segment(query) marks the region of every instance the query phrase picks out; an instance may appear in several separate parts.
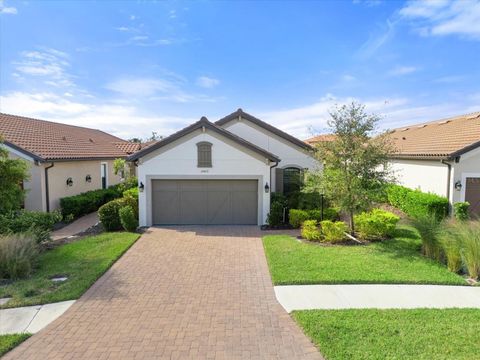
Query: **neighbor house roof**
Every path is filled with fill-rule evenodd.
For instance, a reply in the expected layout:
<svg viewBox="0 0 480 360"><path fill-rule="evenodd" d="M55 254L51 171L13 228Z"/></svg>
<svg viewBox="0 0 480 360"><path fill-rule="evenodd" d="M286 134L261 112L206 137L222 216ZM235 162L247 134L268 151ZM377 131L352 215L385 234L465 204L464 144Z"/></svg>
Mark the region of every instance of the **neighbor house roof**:
<svg viewBox="0 0 480 360"><path fill-rule="evenodd" d="M322 142L327 142L334 141L336 137L334 134L322 134L311 137L303 141L312 146Z"/></svg>
<svg viewBox="0 0 480 360"><path fill-rule="evenodd" d="M249 121L260 127L265 129L286 140L304 149L311 150L312 148L310 145L279 129L251 115L245 112L240 108L234 112L215 122L216 125L222 126L226 124L231 121L236 120L240 117Z"/></svg>
<svg viewBox="0 0 480 360"><path fill-rule="evenodd" d="M407 126L393 130L388 134L397 151L393 157L397 158L440 159L452 159L461 155L480 146L480 112L472 113L425 123Z"/></svg>
<svg viewBox="0 0 480 360"><path fill-rule="evenodd" d="M124 157L140 148L140 144L130 143L119 138L99 130L53 122L25 117L0 113L0 135L3 139L5 144L29 156L38 161L67 160L106 159Z"/></svg>
<svg viewBox="0 0 480 360"><path fill-rule="evenodd" d="M190 133L203 127L219 134L259 154L272 161L280 162L280 159L275 155L257 146L234 134L209 121L206 117L202 117L200 120L169 136L160 140L144 149L137 152L128 157L128 160L134 161L164 146L173 142Z"/></svg>

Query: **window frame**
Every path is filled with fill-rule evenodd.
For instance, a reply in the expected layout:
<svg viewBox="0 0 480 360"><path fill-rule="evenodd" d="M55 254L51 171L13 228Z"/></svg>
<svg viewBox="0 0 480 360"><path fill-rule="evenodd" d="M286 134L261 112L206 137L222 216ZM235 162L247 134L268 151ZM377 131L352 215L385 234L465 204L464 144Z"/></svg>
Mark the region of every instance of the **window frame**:
<svg viewBox="0 0 480 360"><path fill-rule="evenodd" d="M300 190L303 183L302 172L303 174L303 169L299 167L293 166L287 166L289 167L282 168L282 174L283 180L282 178L283 186L283 193L284 195L288 195L295 192ZM286 175L290 171L291 171L294 170L298 172L297 174L298 178L298 183L296 184L295 185L293 181L286 181ZM292 189L293 186L297 187L298 185L298 189ZM290 175L290 179L294 178L292 177L294 176Z"/></svg>

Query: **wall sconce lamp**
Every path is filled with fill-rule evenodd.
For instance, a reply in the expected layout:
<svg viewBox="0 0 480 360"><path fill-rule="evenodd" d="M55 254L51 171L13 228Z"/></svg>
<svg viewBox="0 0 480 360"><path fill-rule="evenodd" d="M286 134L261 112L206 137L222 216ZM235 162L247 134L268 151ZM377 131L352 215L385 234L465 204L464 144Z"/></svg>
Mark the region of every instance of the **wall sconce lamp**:
<svg viewBox="0 0 480 360"><path fill-rule="evenodd" d="M269 193L270 189L268 182L265 184L264 191L265 189L265 193Z"/></svg>
<svg viewBox="0 0 480 360"><path fill-rule="evenodd" d="M92 180L91 175L86 175L85 181L88 183L91 183Z"/></svg>
<svg viewBox="0 0 480 360"><path fill-rule="evenodd" d="M144 182L140 182L139 187L138 185L139 192L143 192L145 187L143 183Z"/></svg>
<svg viewBox="0 0 480 360"><path fill-rule="evenodd" d="M73 180L70 176L66 181L67 186L71 187L72 185L73 187Z"/></svg>
<svg viewBox="0 0 480 360"><path fill-rule="evenodd" d="M455 190L460 191L461 191L462 187L462 184L460 180L459 180L455 182L454 186Z"/></svg>

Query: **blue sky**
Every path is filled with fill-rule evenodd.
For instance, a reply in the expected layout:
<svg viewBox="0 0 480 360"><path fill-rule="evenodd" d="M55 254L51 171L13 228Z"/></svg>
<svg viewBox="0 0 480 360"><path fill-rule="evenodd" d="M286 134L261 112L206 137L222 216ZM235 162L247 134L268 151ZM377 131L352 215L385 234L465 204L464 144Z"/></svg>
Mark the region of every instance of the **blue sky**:
<svg viewBox="0 0 480 360"><path fill-rule="evenodd" d="M180 1L158 2L135 1L0 1L0 111L98 128L125 138L147 136L153 131L165 136L206 115L212 121L241 108L300 138L326 131L328 112L334 105L356 100L366 104L367 110L383 116L382 127L389 128L480 110L480 1L452 1L444 0L426 2L382 1L264 1L260 2Z"/></svg>

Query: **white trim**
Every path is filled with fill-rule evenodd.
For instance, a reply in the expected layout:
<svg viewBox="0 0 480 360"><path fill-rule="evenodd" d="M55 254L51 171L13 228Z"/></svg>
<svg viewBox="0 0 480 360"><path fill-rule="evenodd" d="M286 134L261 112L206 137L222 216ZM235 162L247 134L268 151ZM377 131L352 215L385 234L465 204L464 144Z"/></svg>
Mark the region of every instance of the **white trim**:
<svg viewBox="0 0 480 360"><path fill-rule="evenodd" d="M31 157L5 144L0 145L4 147L8 150L6 151L8 151L24 159L29 161L34 162L34 158Z"/></svg>
<svg viewBox="0 0 480 360"><path fill-rule="evenodd" d="M105 171L106 187L104 188L108 188L109 187L108 166L108 162L101 162L100 176L100 180L102 180L102 175L103 165L105 165Z"/></svg>
<svg viewBox="0 0 480 360"><path fill-rule="evenodd" d="M463 202L465 201L466 183L466 179L469 178L480 178L480 173L462 173L461 179L462 189L461 187L460 201ZM455 192L456 190L454 189L454 185L453 188Z"/></svg>

